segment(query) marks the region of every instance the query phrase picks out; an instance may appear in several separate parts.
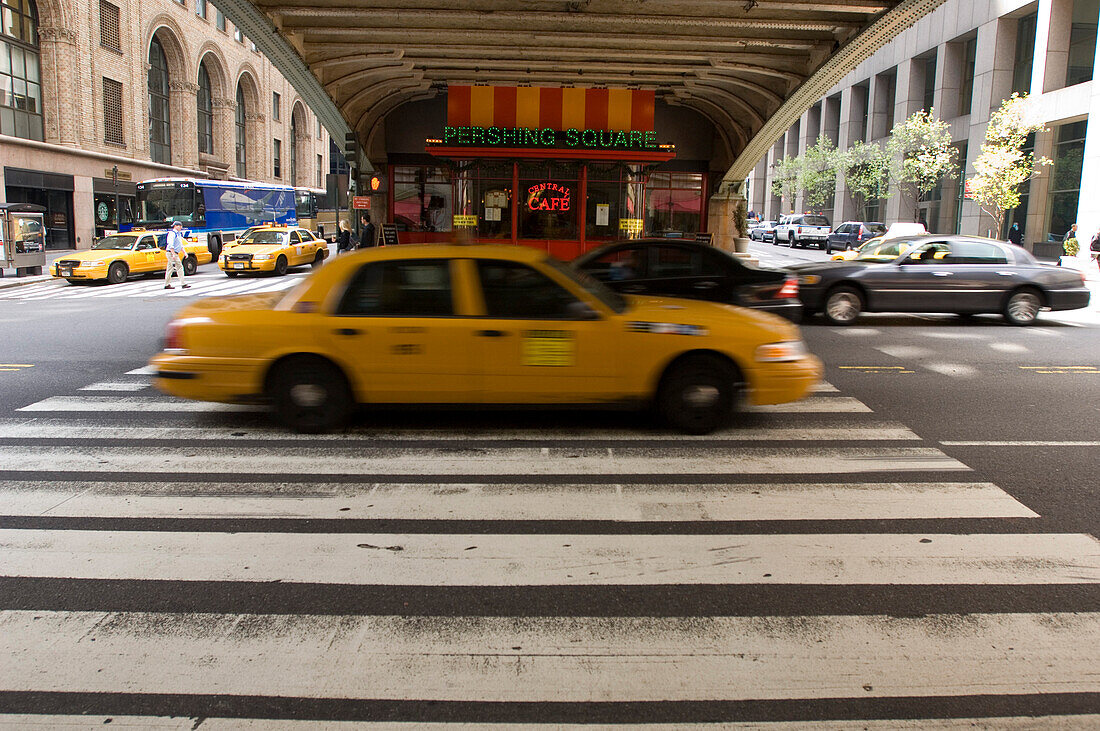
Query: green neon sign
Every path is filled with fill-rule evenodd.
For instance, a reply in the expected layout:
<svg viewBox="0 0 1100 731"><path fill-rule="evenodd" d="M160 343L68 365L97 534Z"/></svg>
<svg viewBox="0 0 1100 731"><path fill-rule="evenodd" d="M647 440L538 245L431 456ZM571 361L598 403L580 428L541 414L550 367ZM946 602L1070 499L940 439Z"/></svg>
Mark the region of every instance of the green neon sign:
<svg viewBox="0 0 1100 731"><path fill-rule="evenodd" d="M660 148L654 131L578 129L555 130L547 128L444 126L442 144L446 146L530 147L551 148L613 149L630 150L652 150Z"/></svg>

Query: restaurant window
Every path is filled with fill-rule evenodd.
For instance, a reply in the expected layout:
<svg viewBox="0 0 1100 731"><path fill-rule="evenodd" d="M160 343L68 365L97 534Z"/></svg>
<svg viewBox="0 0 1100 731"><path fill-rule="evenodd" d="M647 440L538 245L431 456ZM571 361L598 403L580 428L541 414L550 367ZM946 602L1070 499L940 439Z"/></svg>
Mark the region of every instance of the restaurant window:
<svg viewBox="0 0 1100 731"><path fill-rule="evenodd" d="M0 0L4 23L0 24L0 133L26 139L43 141L43 127L36 8L32 0Z"/></svg>
<svg viewBox="0 0 1100 731"><path fill-rule="evenodd" d="M1100 0L1074 0L1073 5L1067 68L1066 87L1092 80L1098 28L1098 16L1100 16Z"/></svg>
<svg viewBox="0 0 1100 731"><path fill-rule="evenodd" d="M1053 151L1053 169L1051 176L1050 218L1048 240L1061 242L1077 216L1087 121L1081 121L1062 125L1056 129L1056 140Z"/></svg>
<svg viewBox="0 0 1100 731"><path fill-rule="evenodd" d="M1034 57L1036 28L1037 24L1037 12L1018 19L1017 27L1013 74L1013 80L1012 91L1022 94L1030 93Z"/></svg>
<svg viewBox="0 0 1100 731"><path fill-rule="evenodd" d="M645 235L673 238L692 236L699 231L702 218L703 189L703 176L699 173L655 172L649 175L646 181L645 202Z"/></svg>
<svg viewBox="0 0 1100 731"><path fill-rule="evenodd" d="M446 232L451 230L452 214L452 186L449 174L444 168L420 166L394 166L393 182L394 222L400 231L425 232Z"/></svg>
<svg viewBox="0 0 1100 731"><path fill-rule="evenodd" d="M585 238L589 240L604 240L636 238L642 234L644 219L642 202L644 189L641 166L618 163L590 163L588 167Z"/></svg>
<svg viewBox="0 0 1100 731"><path fill-rule="evenodd" d="M476 234L479 238L494 239L510 239L512 234L513 174L513 163L490 160L458 165L455 171L455 189L458 197L455 208L456 214L477 218Z"/></svg>
<svg viewBox="0 0 1100 731"><path fill-rule="evenodd" d="M580 167L577 163L555 161L549 162L519 162L519 188L517 192L518 226L518 238L534 240L574 240L578 238L578 218L576 202L579 194Z"/></svg>

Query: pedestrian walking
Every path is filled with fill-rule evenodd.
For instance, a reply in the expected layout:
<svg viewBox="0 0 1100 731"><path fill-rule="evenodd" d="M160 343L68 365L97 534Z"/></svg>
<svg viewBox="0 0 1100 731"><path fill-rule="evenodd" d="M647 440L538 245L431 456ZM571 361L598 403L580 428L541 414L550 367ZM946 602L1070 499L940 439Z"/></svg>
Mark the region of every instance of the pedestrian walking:
<svg viewBox="0 0 1100 731"><path fill-rule="evenodd" d="M338 254L351 250L351 234L347 220L340 219L338 226L339 230L336 239Z"/></svg>
<svg viewBox="0 0 1100 731"><path fill-rule="evenodd" d="M362 248L375 246L376 238L376 232L374 224L371 221L369 213L361 215L362 230L362 234L359 246Z"/></svg>
<svg viewBox="0 0 1100 731"><path fill-rule="evenodd" d="M181 222L175 221L167 235L167 240L165 252L167 259L165 282L165 289L173 289L171 278L174 273L178 276L182 290L190 287L185 281L185 277L182 259L185 254L184 239Z"/></svg>
<svg viewBox="0 0 1100 731"><path fill-rule="evenodd" d="M1092 260L1100 265L1100 230L1093 237L1090 243L1090 253Z"/></svg>
<svg viewBox="0 0 1100 731"><path fill-rule="evenodd" d="M1014 222L1011 227L1008 233L1008 241L1016 245L1021 245L1022 241L1022 235L1018 223Z"/></svg>

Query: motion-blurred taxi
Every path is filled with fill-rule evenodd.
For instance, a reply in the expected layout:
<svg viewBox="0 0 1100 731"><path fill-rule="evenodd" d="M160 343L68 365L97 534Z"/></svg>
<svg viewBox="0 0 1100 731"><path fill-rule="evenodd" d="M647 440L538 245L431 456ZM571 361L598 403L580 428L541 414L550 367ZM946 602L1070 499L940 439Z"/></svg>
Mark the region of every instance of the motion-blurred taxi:
<svg viewBox="0 0 1100 731"><path fill-rule="evenodd" d="M308 265L319 267L328 255L327 243L304 228L275 225L252 227L241 237L224 247L217 264L230 278L242 273L272 273L277 276L285 275L290 267Z"/></svg>
<svg viewBox="0 0 1100 731"><path fill-rule="evenodd" d="M911 244L908 240L900 241L896 239L885 239L881 237L876 237L869 240L857 249L843 251L831 257L835 261L850 261L854 260L869 261L892 262L899 256L907 251Z"/></svg>
<svg viewBox="0 0 1100 731"><path fill-rule="evenodd" d="M808 353L796 326L776 315L712 302L621 295L537 250L522 247L425 245L378 248L342 257L319 270L290 292L210 298L185 308L169 323L163 351L150 360L158 389L183 398L228 402L270 401L282 423L303 432L325 431L345 423L355 404L652 404L671 426L691 433L705 433L726 422L742 394L751 405L784 403L804 397L822 375L821 361Z"/></svg>
<svg viewBox="0 0 1100 731"><path fill-rule="evenodd" d="M167 234L163 231L132 231L106 236L96 241L91 249L67 255L55 261L49 269L53 277L66 279L71 283L104 279L113 284L121 283L131 275L162 272L167 268L167 258L163 248ZM194 274L198 265L209 263L212 258L210 251L196 240L189 239L185 247L187 253L183 260L184 271L188 275Z"/></svg>

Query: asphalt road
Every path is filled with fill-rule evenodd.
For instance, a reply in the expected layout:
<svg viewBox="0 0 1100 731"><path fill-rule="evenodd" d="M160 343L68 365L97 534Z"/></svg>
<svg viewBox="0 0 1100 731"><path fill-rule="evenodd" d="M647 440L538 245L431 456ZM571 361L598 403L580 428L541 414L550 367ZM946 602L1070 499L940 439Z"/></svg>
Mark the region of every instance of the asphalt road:
<svg viewBox="0 0 1100 731"><path fill-rule="evenodd" d="M20 726L115 721L183 728L208 718L491 723L851 721L891 729L903 719L956 719L937 727L1002 727L1010 715L1083 729L1100 721L1094 649L1100 639L1096 465L1100 447L1100 303L1083 313L1044 314L1034 328L1009 328L997 317L868 315L848 329L808 322L803 337L827 365L823 390L794 408L751 410L732 428L698 440L669 433L634 413L388 411L361 415L348 434L304 438L275 429L262 413L172 402L154 394L140 368L158 348L165 324L185 299L133 281L122 298L108 290L44 290L32 299L0 298L0 657L0 721ZM753 245L765 264L825 258L822 252Z"/></svg>

